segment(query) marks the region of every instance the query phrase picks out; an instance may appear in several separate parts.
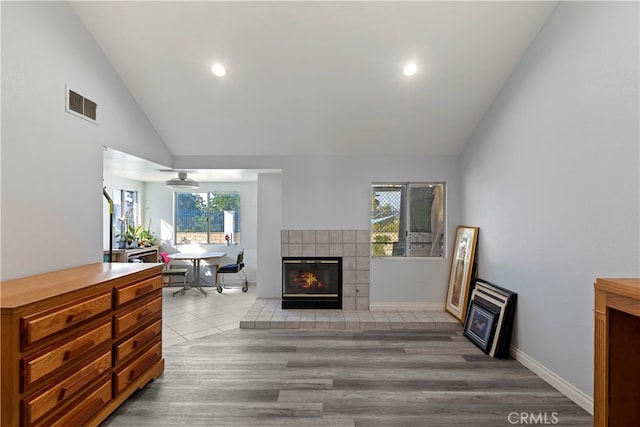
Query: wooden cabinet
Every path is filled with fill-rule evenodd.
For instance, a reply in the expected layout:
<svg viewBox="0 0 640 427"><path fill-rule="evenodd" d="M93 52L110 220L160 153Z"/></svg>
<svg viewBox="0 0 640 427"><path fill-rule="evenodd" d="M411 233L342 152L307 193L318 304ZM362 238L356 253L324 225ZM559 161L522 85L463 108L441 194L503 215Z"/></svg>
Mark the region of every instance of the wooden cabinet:
<svg viewBox="0 0 640 427"><path fill-rule="evenodd" d="M141 376L141 374L145 372L162 358L161 343L157 342L148 350L117 371L114 375L114 387L116 393L120 393Z"/></svg>
<svg viewBox="0 0 640 427"><path fill-rule="evenodd" d="M79 302L60 308L57 307L48 313L38 313L28 316L22 318L24 338L21 342L26 347L48 336L72 327L81 322L104 313L111 310L112 306L112 297L111 292L106 292L96 296L92 297L87 300Z"/></svg>
<svg viewBox="0 0 640 427"><path fill-rule="evenodd" d="M98 263L0 283L1 321L1 426L94 426L101 422L135 391L160 375L164 369L162 354L162 293L161 274L163 263Z"/></svg>
<svg viewBox="0 0 640 427"><path fill-rule="evenodd" d="M160 319L148 327L133 335L131 338L122 340L121 342L114 346L114 360L117 366L121 365L122 363L132 355L137 353L138 350L149 343L159 341L162 333L162 323Z"/></svg>
<svg viewBox="0 0 640 427"><path fill-rule="evenodd" d="M42 379L49 378L52 374L71 366L77 366L77 361L98 348L103 347L111 343L111 323L106 321L99 326L85 329L81 335L57 344L51 349L48 348L40 352L34 354L24 353L21 362L21 372L22 376L21 387L22 390L28 390L35 384Z"/></svg>
<svg viewBox="0 0 640 427"><path fill-rule="evenodd" d="M131 249L112 249L112 262L135 262L156 263L160 261L159 246L150 246L152 247L147 247ZM108 259L108 255L109 251L104 251L105 259Z"/></svg>
<svg viewBox="0 0 640 427"><path fill-rule="evenodd" d="M158 279L154 278L127 286L118 288L115 289L114 300L115 307L120 307L127 303L158 290L162 288L162 282L156 281Z"/></svg>
<svg viewBox="0 0 640 427"><path fill-rule="evenodd" d="M112 401L112 386L110 380L106 379L96 389L84 399L77 402L76 406L70 407L68 411L63 413L57 418L55 418L43 425L54 427L68 427L75 426L82 427L94 424L96 418L94 414L104 411L105 407Z"/></svg>
<svg viewBox="0 0 640 427"><path fill-rule="evenodd" d="M138 329L140 324L149 322L151 320L161 318L162 310L162 306L161 293L160 296L150 301L145 301L144 305L137 306L128 310L122 312L114 316L114 334L115 338L122 338L128 335L133 331Z"/></svg>
<svg viewBox="0 0 640 427"><path fill-rule="evenodd" d="M595 285L595 317L594 398L594 427L623 427L640 425L640 362L640 279L597 279Z"/></svg>

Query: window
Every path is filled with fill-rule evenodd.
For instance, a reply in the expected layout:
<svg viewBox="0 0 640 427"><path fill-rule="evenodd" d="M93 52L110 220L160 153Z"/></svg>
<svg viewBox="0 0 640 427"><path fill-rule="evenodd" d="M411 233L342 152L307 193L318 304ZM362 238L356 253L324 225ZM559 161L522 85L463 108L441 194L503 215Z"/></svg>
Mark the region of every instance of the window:
<svg viewBox="0 0 640 427"><path fill-rule="evenodd" d="M129 225L134 226L140 225L138 196L138 192L134 190L117 189L113 191L114 213L114 218L118 220L120 228L120 235L124 236L124 235Z"/></svg>
<svg viewBox="0 0 640 427"><path fill-rule="evenodd" d="M176 244L211 244L240 243L241 232L240 223L240 192L232 192L183 193L184 192L175 193L175 230Z"/></svg>
<svg viewBox="0 0 640 427"><path fill-rule="evenodd" d="M372 187L371 210L371 255L377 257L444 257L444 183L374 183Z"/></svg>

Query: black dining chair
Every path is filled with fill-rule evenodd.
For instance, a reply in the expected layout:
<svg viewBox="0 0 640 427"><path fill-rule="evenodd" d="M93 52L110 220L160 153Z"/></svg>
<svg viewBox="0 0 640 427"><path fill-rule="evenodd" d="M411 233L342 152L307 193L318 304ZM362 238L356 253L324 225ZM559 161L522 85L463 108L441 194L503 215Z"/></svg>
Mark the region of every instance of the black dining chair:
<svg viewBox="0 0 640 427"><path fill-rule="evenodd" d="M227 264L217 268L216 273L217 292L220 293L227 287L227 280L237 281L239 280L242 285L242 291L247 293L248 287L248 279L246 274L243 270L245 265L243 261L244 255L244 249L237 254L236 264Z"/></svg>

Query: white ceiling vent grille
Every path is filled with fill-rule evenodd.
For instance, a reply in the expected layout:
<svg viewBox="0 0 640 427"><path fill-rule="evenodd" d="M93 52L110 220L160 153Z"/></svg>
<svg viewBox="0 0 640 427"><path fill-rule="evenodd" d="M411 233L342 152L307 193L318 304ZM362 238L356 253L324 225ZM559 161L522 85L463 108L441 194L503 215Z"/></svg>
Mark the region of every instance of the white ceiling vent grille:
<svg viewBox="0 0 640 427"><path fill-rule="evenodd" d="M72 114L85 119L93 123L97 124L97 104L93 101L83 96L77 92L66 87L66 111Z"/></svg>

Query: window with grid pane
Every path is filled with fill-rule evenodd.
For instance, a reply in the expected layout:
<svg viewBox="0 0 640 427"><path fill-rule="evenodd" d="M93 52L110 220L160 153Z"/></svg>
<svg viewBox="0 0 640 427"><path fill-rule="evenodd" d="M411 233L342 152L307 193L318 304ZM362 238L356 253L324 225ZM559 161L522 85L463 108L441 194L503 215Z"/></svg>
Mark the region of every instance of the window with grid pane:
<svg viewBox="0 0 640 427"><path fill-rule="evenodd" d="M213 192L193 193L179 192L175 193L175 244L228 244L240 243L241 234L240 223L240 192L225 192L215 191Z"/></svg>
<svg viewBox="0 0 640 427"><path fill-rule="evenodd" d="M138 196L138 192L134 190L116 189L113 192L114 212L114 216L119 222L120 230L119 228L118 236L122 236L123 240L129 224L135 227L141 224L140 219Z"/></svg>
<svg viewBox="0 0 640 427"><path fill-rule="evenodd" d="M444 257L444 183L374 183L372 187L371 210L371 255L377 257Z"/></svg>

